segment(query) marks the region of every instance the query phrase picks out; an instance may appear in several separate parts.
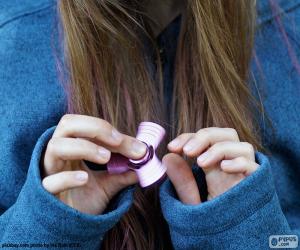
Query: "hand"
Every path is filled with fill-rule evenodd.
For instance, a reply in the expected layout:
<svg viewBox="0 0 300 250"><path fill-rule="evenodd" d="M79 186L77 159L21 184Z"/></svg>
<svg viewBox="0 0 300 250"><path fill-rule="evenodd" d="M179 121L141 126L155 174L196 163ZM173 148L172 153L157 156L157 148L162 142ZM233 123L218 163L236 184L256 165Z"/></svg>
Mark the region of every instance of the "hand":
<svg viewBox="0 0 300 250"><path fill-rule="evenodd" d="M168 148L172 153L165 156L162 160L167 167L167 173L176 190L178 195L182 202L189 204L197 204L201 201L198 189L190 168L186 162L179 154L183 153L189 157L197 157L197 165L202 168L205 173L208 191L208 200L212 199L223 193L241 181L256 170L258 165L255 161L255 154L253 146L246 142L240 142L237 132L233 129L229 128L218 128L213 127L201 129L196 133L188 133L182 134L168 144Z"/></svg>
<svg viewBox="0 0 300 250"><path fill-rule="evenodd" d="M83 160L85 160L100 164L104 164L108 162L112 152L120 153L128 158L137 159L142 157L146 152L146 148L143 143L132 137L120 133L107 122L101 119L88 116L78 115L64 115L60 121L51 139L48 144L43 158L42 175L42 183L44 188L66 204L82 212L90 214L101 214L104 210L113 196L122 189L137 182L137 177L134 171L130 171L120 174L110 174L106 171L92 171L85 165Z"/></svg>

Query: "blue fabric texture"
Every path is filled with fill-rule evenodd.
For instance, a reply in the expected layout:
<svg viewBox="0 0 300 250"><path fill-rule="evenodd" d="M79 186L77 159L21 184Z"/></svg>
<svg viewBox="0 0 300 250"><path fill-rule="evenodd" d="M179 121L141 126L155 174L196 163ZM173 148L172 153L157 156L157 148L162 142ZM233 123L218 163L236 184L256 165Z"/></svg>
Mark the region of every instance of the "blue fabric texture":
<svg viewBox="0 0 300 250"><path fill-rule="evenodd" d="M116 224L132 204L133 189L124 189L112 210L100 215L86 215L62 203L42 187L40 173L40 160L42 152L52 135L56 125L66 110L66 97L60 84L55 65L57 55L54 51L58 41L56 27L57 17L56 0L23 0L21 4L16 0L0 0L0 184L0 248L2 244L39 243L81 243L81 249L100 249L103 235ZM300 58L300 0L278 0L281 9L271 11L268 0L259 0L258 5L258 27L255 45L256 57L252 64L252 68L256 83L268 117L272 122L273 129L262 119L263 142L265 147L271 152L268 156L256 151L256 160L260 166L258 170L240 183L217 198L195 206L185 205L179 201L171 183L167 180L161 185L160 194L162 212L168 224L174 249L269 249L269 236L279 234L296 234L300 239L300 77L291 58L289 47L293 48L296 57ZM179 27L177 18L162 32L157 41L162 50L166 91L170 95L172 85L174 50ZM288 47L274 19L280 15L289 41ZM194 174L200 187L201 171L194 167ZM46 249L41 246L33 249Z"/></svg>

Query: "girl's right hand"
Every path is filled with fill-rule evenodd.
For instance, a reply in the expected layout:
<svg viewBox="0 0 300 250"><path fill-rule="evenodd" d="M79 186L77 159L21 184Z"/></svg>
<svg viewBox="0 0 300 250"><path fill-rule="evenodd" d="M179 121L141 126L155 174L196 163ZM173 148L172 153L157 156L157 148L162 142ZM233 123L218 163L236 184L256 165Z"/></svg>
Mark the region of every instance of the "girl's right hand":
<svg viewBox="0 0 300 250"><path fill-rule="evenodd" d="M42 163L42 184L45 189L66 204L82 212L97 215L102 213L105 209L112 197L122 189L137 182L137 177L134 171L130 171L120 174L110 174L106 171L91 171L85 164L83 160L85 160L100 164L104 164L108 162L112 152L119 153L131 159L138 159L144 156L146 152L146 147L143 143L132 137L120 133L106 121L98 118L81 115L73 115L69 114L62 117L54 133L47 146Z"/></svg>

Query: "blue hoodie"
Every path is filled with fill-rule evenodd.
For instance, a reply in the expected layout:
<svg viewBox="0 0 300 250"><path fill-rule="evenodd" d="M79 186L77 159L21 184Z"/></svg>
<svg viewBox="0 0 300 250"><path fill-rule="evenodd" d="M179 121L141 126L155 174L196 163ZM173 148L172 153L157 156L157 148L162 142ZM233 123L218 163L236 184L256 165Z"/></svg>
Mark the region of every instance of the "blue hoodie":
<svg viewBox="0 0 300 250"><path fill-rule="evenodd" d="M131 205L133 189L124 189L114 208L101 215L90 215L82 213L62 203L42 187L40 173L40 157L59 120L66 110L66 97L57 77L54 48L59 40L53 31L57 19L56 0L21 0L0 0L0 177L0 246L4 249L53 249L57 248L100 249L103 235L116 224ZM296 58L300 59L300 0L279 0L281 10L271 11L268 0L259 0L258 5L258 27L255 45L256 58L259 63L253 62L252 68L265 109L272 123L275 132L263 121L262 126L264 146L272 153L268 156L256 151L256 160L260 166L257 171L223 194L214 199L195 206L185 205L179 201L169 180L164 181L160 189L160 199L163 214L168 224L174 249L269 249L269 235L300 235L300 77L291 60L290 48L294 49ZM173 72L172 65L175 50L174 41L178 33L178 22L174 21L163 31L158 40L164 51L164 73L167 92L170 93ZM287 46L273 19L280 15L291 46ZM196 167L194 173L200 187L200 171ZM271 241L275 245L282 242ZM71 245L77 243L81 245Z"/></svg>

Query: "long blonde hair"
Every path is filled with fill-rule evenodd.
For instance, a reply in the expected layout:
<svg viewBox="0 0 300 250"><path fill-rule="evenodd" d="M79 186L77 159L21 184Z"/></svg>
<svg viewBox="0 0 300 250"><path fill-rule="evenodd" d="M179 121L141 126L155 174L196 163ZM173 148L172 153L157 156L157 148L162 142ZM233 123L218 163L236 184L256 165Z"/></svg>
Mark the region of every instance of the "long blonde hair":
<svg viewBox="0 0 300 250"><path fill-rule="evenodd" d="M252 54L256 13L254 0L188 0L181 21L181 26L177 48L170 124L165 119L167 110L164 106L162 67L159 59L155 76L151 75L145 54L145 47L142 37L150 38L155 48L155 41L149 25L151 21L145 14L143 1L87 0L62 0L59 5L64 35L66 66L68 77L69 112L100 117L110 122L122 132L134 136L138 125L142 121L148 120L160 123L168 129L168 140L184 132L194 132L204 127L231 127L237 130L241 141L247 141L260 148L260 138L251 111L257 107L249 92L249 65ZM105 237L103 245L104 249L154 249L163 248L165 239L159 230L157 219L164 225L160 212L156 189L144 192L137 188L134 204L130 210L113 229L109 231ZM155 55L159 58L158 48Z"/></svg>

